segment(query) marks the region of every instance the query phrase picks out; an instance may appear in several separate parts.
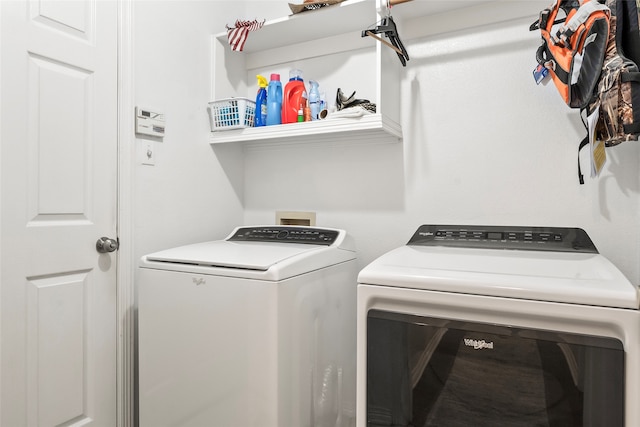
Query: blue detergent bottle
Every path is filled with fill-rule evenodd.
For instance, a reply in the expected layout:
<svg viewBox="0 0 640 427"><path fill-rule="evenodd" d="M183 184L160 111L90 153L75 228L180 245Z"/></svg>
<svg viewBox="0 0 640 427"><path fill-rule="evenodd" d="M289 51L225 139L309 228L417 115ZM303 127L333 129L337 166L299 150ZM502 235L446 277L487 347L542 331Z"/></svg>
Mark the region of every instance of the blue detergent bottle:
<svg viewBox="0 0 640 427"><path fill-rule="evenodd" d="M270 81L267 90L267 110L266 125L274 125L281 124L282 100L283 97L282 86L280 79L280 75L275 73L270 75Z"/></svg>
<svg viewBox="0 0 640 427"><path fill-rule="evenodd" d="M267 79L261 75L257 75L258 84L259 88L256 96L255 115L255 127L266 126L267 122L267 91L266 89L268 85Z"/></svg>
<svg viewBox="0 0 640 427"><path fill-rule="evenodd" d="M310 86L309 95L308 99L311 112L311 120L318 120L321 108L320 99L320 94L318 88L319 84L315 81L311 80L309 82Z"/></svg>

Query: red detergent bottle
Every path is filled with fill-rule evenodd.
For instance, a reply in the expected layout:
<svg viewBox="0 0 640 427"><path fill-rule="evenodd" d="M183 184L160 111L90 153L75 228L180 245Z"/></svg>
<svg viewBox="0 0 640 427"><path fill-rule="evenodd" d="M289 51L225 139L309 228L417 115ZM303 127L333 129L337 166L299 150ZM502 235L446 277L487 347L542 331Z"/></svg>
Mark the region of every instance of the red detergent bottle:
<svg viewBox="0 0 640 427"><path fill-rule="evenodd" d="M289 74L289 80L285 86L283 95L282 108L282 124L298 122L298 112L303 104L306 105L306 91L304 82L302 76L302 71L296 69L292 69Z"/></svg>

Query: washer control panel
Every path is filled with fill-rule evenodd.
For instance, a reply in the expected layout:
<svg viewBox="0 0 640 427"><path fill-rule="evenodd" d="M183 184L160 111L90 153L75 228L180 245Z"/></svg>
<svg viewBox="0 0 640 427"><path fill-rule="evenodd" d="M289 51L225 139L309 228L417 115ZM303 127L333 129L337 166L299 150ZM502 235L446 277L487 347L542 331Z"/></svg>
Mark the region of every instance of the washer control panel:
<svg viewBox="0 0 640 427"><path fill-rule="evenodd" d="M243 227L238 229L232 236L226 240L230 241L269 242L296 243L322 245L330 245L334 243L338 237L339 232L334 230L310 227L266 226L262 227Z"/></svg>
<svg viewBox="0 0 640 427"><path fill-rule="evenodd" d="M585 231L579 228L500 226L473 226L451 225L421 225L409 241L407 245L428 246L471 247L476 248L537 250L544 251L579 252L598 253L597 249Z"/></svg>

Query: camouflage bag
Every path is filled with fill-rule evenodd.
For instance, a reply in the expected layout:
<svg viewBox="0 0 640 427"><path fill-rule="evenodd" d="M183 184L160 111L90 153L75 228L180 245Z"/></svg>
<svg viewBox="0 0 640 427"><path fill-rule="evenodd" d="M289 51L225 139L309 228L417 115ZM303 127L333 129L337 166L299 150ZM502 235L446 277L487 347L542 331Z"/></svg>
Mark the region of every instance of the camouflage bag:
<svg viewBox="0 0 640 427"><path fill-rule="evenodd" d="M593 98L589 104L587 112L590 113L599 107L599 115L595 128L595 140L604 141L606 146L614 146L626 141L636 141L640 133L640 74L638 66L640 62L640 32L638 12L639 8L635 0L607 0L606 4L610 9L611 13L610 22L610 33L600 78Z"/></svg>

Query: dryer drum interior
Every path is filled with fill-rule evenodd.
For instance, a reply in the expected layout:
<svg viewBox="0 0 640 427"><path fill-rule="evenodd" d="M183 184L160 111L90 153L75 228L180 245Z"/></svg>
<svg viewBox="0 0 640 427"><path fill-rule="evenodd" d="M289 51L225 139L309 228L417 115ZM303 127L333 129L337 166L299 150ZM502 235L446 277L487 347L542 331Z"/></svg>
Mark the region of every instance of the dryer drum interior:
<svg viewBox="0 0 640 427"><path fill-rule="evenodd" d="M367 418L369 426L559 426L623 426L624 402L624 350L621 342L615 339L459 322L372 310L367 317Z"/></svg>

